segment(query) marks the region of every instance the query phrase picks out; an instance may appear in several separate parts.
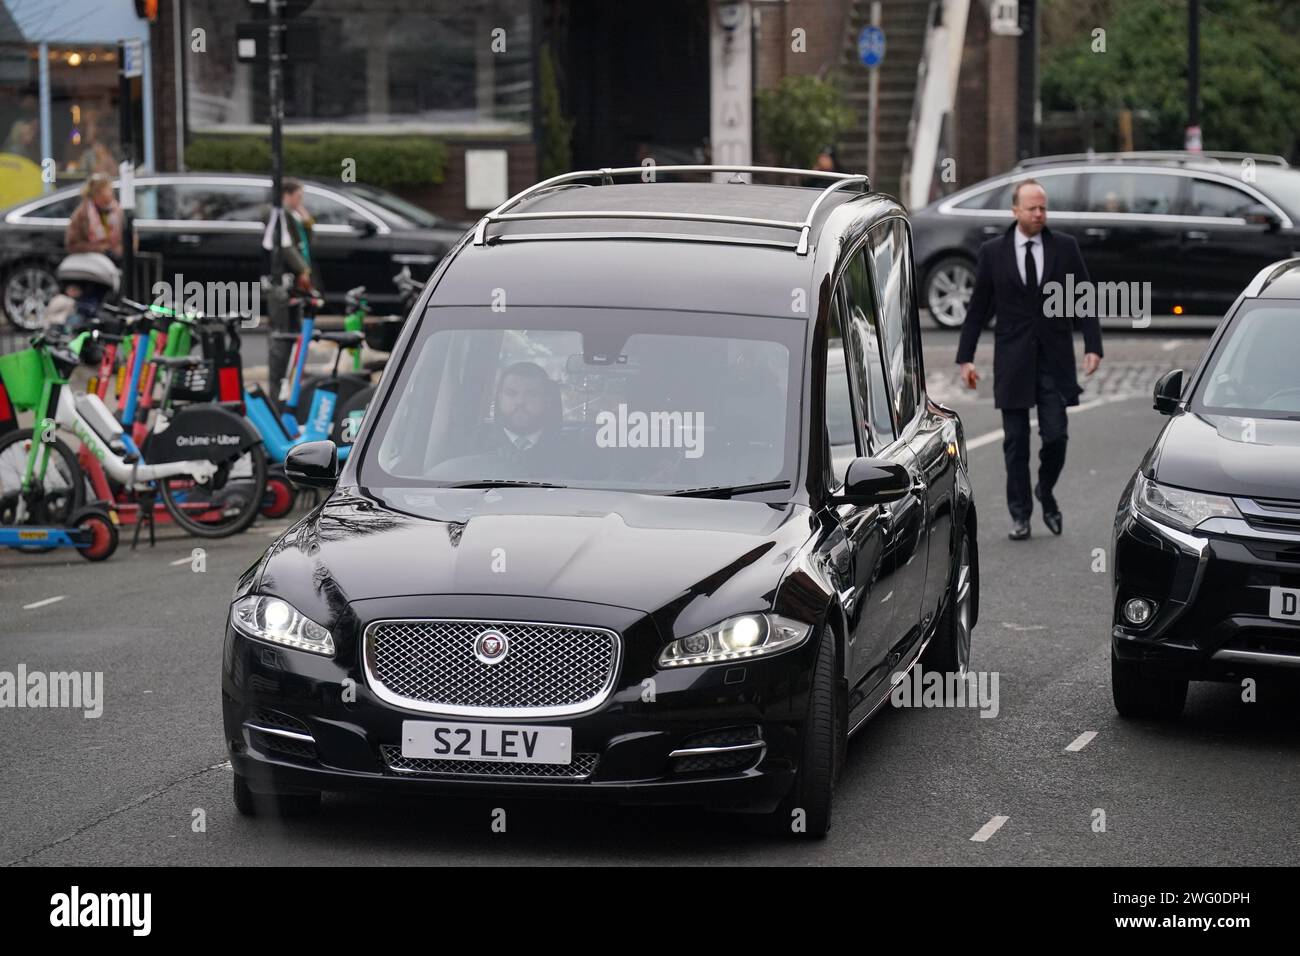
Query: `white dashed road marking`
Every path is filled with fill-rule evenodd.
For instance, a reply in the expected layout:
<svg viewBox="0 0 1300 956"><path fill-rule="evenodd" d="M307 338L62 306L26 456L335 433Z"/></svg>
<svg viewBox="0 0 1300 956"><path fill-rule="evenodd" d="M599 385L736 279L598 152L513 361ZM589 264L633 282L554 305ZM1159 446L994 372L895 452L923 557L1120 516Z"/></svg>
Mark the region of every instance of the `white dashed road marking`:
<svg viewBox="0 0 1300 956"><path fill-rule="evenodd" d="M982 827L970 838L972 842L986 842L1009 820L1009 816L1000 815L996 815Z"/></svg>
<svg viewBox="0 0 1300 956"><path fill-rule="evenodd" d="M171 562L170 561L170 566L178 566L191 563L193 559L192 557L184 557Z"/></svg>
<svg viewBox="0 0 1300 956"><path fill-rule="evenodd" d="M1080 751L1097 736L1097 731L1086 731L1078 736L1076 739L1066 746L1065 750L1069 752L1076 752Z"/></svg>
<svg viewBox="0 0 1300 956"><path fill-rule="evenodd" d="M23 609L28 610L37 609L63 600L67 597L62 595L45 599L24 605Z"/></svg>

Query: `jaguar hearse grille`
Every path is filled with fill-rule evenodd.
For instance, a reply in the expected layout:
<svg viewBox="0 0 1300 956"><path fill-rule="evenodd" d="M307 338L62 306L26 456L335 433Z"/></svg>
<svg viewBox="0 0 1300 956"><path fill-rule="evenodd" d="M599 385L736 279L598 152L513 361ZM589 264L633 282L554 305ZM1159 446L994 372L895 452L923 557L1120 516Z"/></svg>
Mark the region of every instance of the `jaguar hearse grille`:
<svg viewBox="0 0 1300 956"><path fill-rule="evenodd" d="M575 753L571 764L535 764L512 762L489 762L412 758L403 757L400 745L383 745L381 749L385 763L391 771L403 774L453 776L486 776L503 778L556 779L572 780L585 779L592 776L600 755L592 753Z"/></svg>
<svg viewBox="0 0 1300 956"><path fill-rule="evenodd" d="M603 629L536 623L430 619L377 621L366 627L364 642L364 665L371 688L379 698L397 706L441 714L522 718L576 713L597 707L612 691L619 663L622 642L616 633Z"/></svg>

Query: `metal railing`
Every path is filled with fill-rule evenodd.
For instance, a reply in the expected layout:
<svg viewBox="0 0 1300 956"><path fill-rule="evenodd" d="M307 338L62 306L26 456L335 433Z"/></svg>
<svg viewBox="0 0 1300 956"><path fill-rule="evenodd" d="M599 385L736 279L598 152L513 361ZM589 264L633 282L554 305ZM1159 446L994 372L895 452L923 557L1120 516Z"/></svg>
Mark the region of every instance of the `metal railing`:
<svg viewBox="0 0 1300 956"><path fill-rule="evenodd" d="M671 166L605 168L567 173L540 182L511 197L481 218L476 224L473 245L484 245L487 240L487 230L493 223L547 220L625 219L701 222L774 228L800 232L798 241L790 245L798 255L807 255L811 227L818 212L829 197L840 189L857 185L865 193L871 191L868 176L813 170L752 166L675 165ZM601 185L612 185L616 176L643 176L648 170L653 174L706 173L733 173L796 176L831 180L830 184L820 192L803 219L799 221L702 213L668 212L652 210L579 210L511 213L507 210L546 191L591 179L599 179Z"/></svg>

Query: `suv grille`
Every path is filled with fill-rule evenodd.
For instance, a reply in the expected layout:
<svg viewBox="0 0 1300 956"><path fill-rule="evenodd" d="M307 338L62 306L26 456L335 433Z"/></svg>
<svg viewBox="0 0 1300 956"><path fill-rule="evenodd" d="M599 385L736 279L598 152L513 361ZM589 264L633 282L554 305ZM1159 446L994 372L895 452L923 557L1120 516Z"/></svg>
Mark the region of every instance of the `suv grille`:
<svg viewBox="0 0 1300 956"><path fill-rule="evenodd" d="M372 622L364 633L364 661L367 677L377 697L395 705L437 713L469 716L522 717L578 713L598 706L613 690L621 649L620 636L609 630L573 626L514 622L431 619ZM497 661L486 664L476 651L476 640L488 630L505 638L505 651Z"/></svg>

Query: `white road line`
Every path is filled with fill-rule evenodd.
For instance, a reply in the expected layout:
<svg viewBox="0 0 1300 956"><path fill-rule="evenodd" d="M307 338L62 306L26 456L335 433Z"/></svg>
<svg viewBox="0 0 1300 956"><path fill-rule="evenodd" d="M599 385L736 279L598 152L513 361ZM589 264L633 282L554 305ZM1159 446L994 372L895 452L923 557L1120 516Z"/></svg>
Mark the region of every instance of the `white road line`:
<svg viewBox="0 0 1300 956"><path fill-rule="evenodd" d="M1097 731L1086 731L1078 736L1078 737L1064 748L1068 752L1076 752L1080 751L1097 736Z"/></svg>
<svg viewBox="0 0 1300 956"><path fill-rule="evenodd" d="M1000 815L996 815L969 839L973 842L986 842L1009 820L1009 816Z"/></svg>
<svg viewBox="0 0 1300 956"><path fill-rule="evenodd" d="M67 595L62 595L45 599L24 605L22 609L29 610L36 609L59 602L65 599Z"/></svg>
<svg viewBox="0 0 1300 956"><path fill-rule="evenodd" d="M1140 394L1119 394L1096 398L1072 407L1067 408L1067 414L1075 414L1117 402L1145 397ZM997 429L967 440L966 447L968 451L996 442L1000 442L1004 437L1003 429ZM1031 428L1036 423L1036 416L1031 416Z"/></svg>
<svg viewBox="0 0 1300 956"><path fill-rule="evenodd" d="M187 556L176 560L172 562L169 562L170 566L179 566L185 564L191 563L193 559L192 556Z"/></svg>

